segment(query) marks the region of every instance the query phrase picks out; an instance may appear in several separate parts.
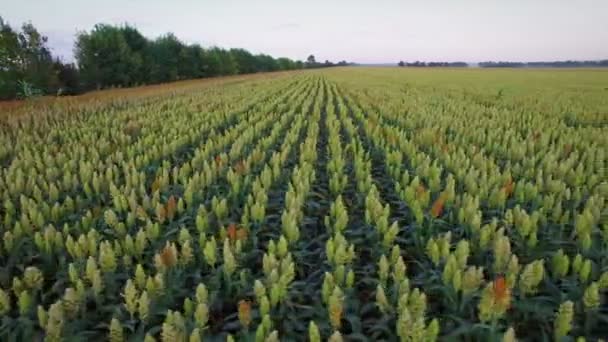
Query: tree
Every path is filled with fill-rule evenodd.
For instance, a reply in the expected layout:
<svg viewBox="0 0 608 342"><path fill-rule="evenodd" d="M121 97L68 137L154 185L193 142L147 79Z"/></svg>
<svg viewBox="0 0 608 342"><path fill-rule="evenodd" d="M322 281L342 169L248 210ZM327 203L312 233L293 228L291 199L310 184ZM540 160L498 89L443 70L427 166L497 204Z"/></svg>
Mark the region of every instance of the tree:
<svg viewBox="0 0 608 342"><path fill-rule="evenodd" d="M54 71L53 64L53 59L50 50L46 47L47 41L47 37L40 34L34 26L30 23L22 24L21 32L19 36L22 51L23 73L23 80L43 93L54 93L58 87L58 80Z"/></svg>
<svg viewBox="0 0 608 342"><path fill-rule="evenodd" d="M56 59L54 63L54 67L60 86L56 94L63 95L73 95L77 94L81 91L81 87L80 83L79 74L77 67L73 63L67 64L62 63L59 59Z"/></svg>
<svg viewBox="0 0 608 342"><path fill-rule="evenodd" d="M75 56L85 85L89 88L98 88L113 86L126 86L135 84L140 77L134 72L142 67L142 57L132 50L129 45L126 36L121 28L103 24L97 24L91 32L82 32L78 34L75 46Z"/></svg>
<svg viewBox="0 0 608 342"><path fill-rule="evenodd" d="M237 66L238 74L244 74L253 73L258 71L256 67L257 63L256 57L246 50L244 49L231 49L229 52L233 57L236 62Z"/></svg>
<svg viewBox="0 0 608 342"><path fill-rule="evenodd" d="M204 76L203 64L204 60L203 50L200 45L195 44L193 45L189 45L183 46L180 52L179 56L178 73L180 78L183 79L199 78Z"/></svg>
<svg viewBox="0 0 608 342"><path fill-rule="evenodd" d="M315 59L315 56L311 54L312 55L309 55L306 61L306 67L310 68L312 67L316 67L317 65L317 63Z"/></svg>
<svg viewBox="0 0 608 342"><path fill-rule="evenodd" d="M20 73L21 69L20 64L20 55L21 50L17 33L0 17L0 99L10 99L15 97L17 93L17 83L20 77Z"/></svg>
<svg viewBox="0 0 608 342"><path fill-rule="evenodd" d="M277 59L278 69L281 70L293 70L299 68L297 62L294 61L288 58L283 57Z"/></svg>
<svg viewBox="0 0 608 342"><path fill-rule="evenodd" d="M203 52L205 56L203 64L203 68L205 75L211 77L221 75L221 66L222 66L220 48L214 47L210 49Z"/></svg>
<svg viewBox="0 0 608 342"><path fill-rule="evenodd" d="M238 73L238 65L236 60L233 54L228 51L218 47L213 47L205 52L206 58L205 70L208 76L212 76L233 75Z"/></svg>
<svg viewBox="0 0 608 342"><path fill-rule="evenodd" d="M405 65L406 64L402 61L401 60L398 64L399 67L404 67Z"/></svg>
<svg viewBox="0 0 608 342"><path fill-rule="evenodd" d="M322 63L316 61L315 56L311 54L312 55L309 55L304 64L305 69L306 68L315 68L328 67L332 67L338 65L338 66L343 65L347 65L349 64L345 61L341 61L340 63L336 64L328 60L326 60Z"/></svg>
<svg viewBox="0 0 608 342"><path fill-rule="evenodd" d="M54 66L54 62L50 51L47 47L47 38L38 32L36 28L30 23L23 24L19 32L14 31L0 16L0 99L11 99L21 95L26 97L34 93L53 93L58 89L59 83Z"/></svg>
<svg viewBox="0 0 608 342"><path fill-rule="evenodd" d="M150 79L151 83L169 82L184 78L180 73L180 64L183 60L183 56L180 56L185 45L172 33L169 33L158 38L149 44L148 55L150 59Z"/></svg>
<svg viewBox="0 0 608 342"><path fill-rule="evenodd" d="M278 61L271 57L271 56L263 54L259 54L255 56L256 63L255 68L255 72L269 72L279 70L279 66Z"/></svg>
<svg viewBox="0 0 608 342"><path fill-rule="evenodd" d="M291 70L294 66L293 67L293 63L290 59L286 58L278 58L277 61L277 63L279 70Z"/></svg>
<svg viewBox="0 0 608 342"><path fill-rule="evenodd" d="M146 51L150 42L135 28L127 24L124 26L119 28L132 54L133 61L132 68L129 72L129 79L132 84L141 84L146 83L147 79L146 72L147 63L148 63Z"/></svg>

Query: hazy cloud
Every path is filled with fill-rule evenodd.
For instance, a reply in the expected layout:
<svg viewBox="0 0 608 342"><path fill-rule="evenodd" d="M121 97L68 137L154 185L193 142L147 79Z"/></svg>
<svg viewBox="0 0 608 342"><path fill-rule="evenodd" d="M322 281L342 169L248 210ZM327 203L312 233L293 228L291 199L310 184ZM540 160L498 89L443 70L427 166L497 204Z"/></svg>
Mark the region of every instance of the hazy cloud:
<svg viewBox="0 0 608 342"><path fill-rule="evenodd" d="M348 60L360 62L392 62L400 60L439 60L452 61L517 60L524 61L570 59L608 59L608 0L510 0L462 0L456 1L434 0L370 0L309 0L304 3L286 0L225 0L221 1L199 0L181 0L177 3L161 0L107 0L103 2L88 0L20 0L6 1L2 9L2 16L14 26L29 20L49 37L49 44L60 54L70 56L74 33L78 30L89 30L98 22L117 24L128 23L137 27L144 35L153 38L170 31L186 42L198 42L204 46L243 47L255 53L264 53L304 60L311 52L320 60Z"/></svg>
<svg viewBox="0 0 608 342"><path fill-rule="evenodd" d="M302 27L303 26L297 23L285 23L283 24L275 25L270 28L273 30L291 30L298 29Z"/></svg>

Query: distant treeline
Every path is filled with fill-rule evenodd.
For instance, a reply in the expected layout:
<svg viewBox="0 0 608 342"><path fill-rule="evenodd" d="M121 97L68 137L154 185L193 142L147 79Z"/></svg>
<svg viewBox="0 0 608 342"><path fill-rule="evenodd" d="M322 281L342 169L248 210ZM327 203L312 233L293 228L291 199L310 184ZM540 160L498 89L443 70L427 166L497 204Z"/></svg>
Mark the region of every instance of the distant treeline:
<svg viewBox="0 0 608 342"><path fill-rule="evenodd" d="M569 60L567 61L537 62L516 62L502 61L496 62L490 61L478 63L478 66L484 68L519 68L532 67L536 68L545 67L565 68L570 67L608 67L608 60L590 61L573 61ZM404 67L467 67L470 65L465 62L420 62L422 61L408 62L400 61L397 66Z"/></svg>
<svg viewBox="0 0 608 342"><path fill-rule="evenodd" d="M491 61L478 63L479 67L492 67L496 68L503 67L512 68L535 67L557 67L555 68L564 67L608 67L608 60L590 61L575 61L570 60L566 61L538 62L506 62L508 61L493 62Z"/></svg>
<svg viewBox="0 0 608 342"><path fill-rule="evenodd" d="M0 100L23 98L45 94L76 94L90 90L114 87L125 87L207 77L308 68L328 67L349 64L344 61L335 64L329 61L318 63L313 55L309 56L305 62L292 60L288 58L274 58L265 54L253 54L246 50L238 48L226 49L215 47L205 48L197 44L186 44L170 33L154 39L145 38L135 27L127 25L117 26L97 23L90 32L81 32L77 34L74 49L76 63L65 63L53 55L47 45L47 38L37 31L31 23L22 24L20 31L14 29L0 17Z"/></svg>
<svg viewBox="0 0 608 342"><path fill-rule="evenodd" d="M326 60L322 63L316 61L314 55L309 55L309 56L304 64L304 67L309 68L322 68L327 67L342 66L355 65L355 63L350 63L344 60L341 61L337 63L334 63L328 60Z"/></svg>
<svg viewBox="0 0 608 342"><path fill-rule="evenodd" d="M402 61L398 62L398 66L403 67L407 66L408 67L467 67L468 65L467 63L463 62L426 62L416 61L411 63Z"/></svg>

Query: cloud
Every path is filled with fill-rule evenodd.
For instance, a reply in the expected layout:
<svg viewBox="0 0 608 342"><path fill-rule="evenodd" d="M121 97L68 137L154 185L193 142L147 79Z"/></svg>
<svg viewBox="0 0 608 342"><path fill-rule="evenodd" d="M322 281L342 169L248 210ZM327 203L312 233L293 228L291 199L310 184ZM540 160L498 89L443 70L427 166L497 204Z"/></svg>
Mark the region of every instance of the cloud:
<svg viewBox="0 0 608 342"><path fill-rule="evenodd" d="M284 23L282 24L281 24L270 27L273 30L290 30L297 29L302 27L303 26L297 23Z"/></svg>

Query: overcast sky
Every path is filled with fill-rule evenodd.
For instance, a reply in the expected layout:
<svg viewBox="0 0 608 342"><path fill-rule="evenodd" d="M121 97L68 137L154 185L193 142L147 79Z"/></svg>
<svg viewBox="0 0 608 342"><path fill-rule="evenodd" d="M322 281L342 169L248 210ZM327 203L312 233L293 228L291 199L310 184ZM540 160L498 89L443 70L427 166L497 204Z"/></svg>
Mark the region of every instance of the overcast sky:
<svg viewBox="0 0 608 342"><path fill-rule="evenodd" d="M310 0L301 1L273 0L172 0L0 0L1 14L13 27L29 20L49 38L49 43L55 53L71 59L75 32L90 30L95 23L134 24L146 37L156 37L167 32L172 32L186 43L198 42L204 46L241 47L256 53L260 52L302 60L312 53L320 60L346 60L364 63L406 61L460 61L511 60L524 61L608 58L608 0L376 0L372 1Z"/></svg>

